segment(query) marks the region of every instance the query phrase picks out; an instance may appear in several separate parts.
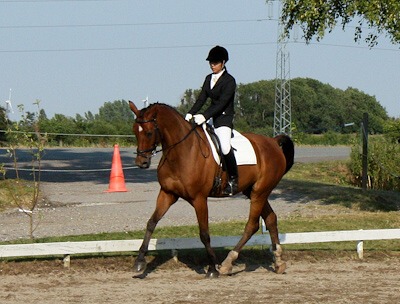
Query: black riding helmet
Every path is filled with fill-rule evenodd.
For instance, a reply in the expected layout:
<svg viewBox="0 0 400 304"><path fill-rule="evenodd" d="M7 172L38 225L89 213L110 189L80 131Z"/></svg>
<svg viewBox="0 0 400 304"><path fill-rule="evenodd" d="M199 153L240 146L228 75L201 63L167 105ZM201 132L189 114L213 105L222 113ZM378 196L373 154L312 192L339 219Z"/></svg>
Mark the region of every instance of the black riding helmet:
<svg viewBox="0 0 400 304"><path fill-rule="evenodd" d="M229 60L228 51L223 47L217 45L209 51L208 57L206 59L207 61L212 62L220 62L224 61L226 62Z"/></svg>

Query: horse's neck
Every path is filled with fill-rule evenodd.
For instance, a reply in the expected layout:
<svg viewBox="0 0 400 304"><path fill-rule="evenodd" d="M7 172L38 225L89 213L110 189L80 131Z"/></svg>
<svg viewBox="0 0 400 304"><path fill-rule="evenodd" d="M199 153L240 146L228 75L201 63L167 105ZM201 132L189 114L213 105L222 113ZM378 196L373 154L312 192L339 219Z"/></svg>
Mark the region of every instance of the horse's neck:
<svg viewBox="0 0 400 304"><path fill-rule="evenodd" d="M182 119L176 118L171 116L166 118L162 121L160 121L161 142L163 150L169 154L174 154L187 153L187 150L190 150L194 142L195 135L189 134L193 132L187 123Z"/></svg>

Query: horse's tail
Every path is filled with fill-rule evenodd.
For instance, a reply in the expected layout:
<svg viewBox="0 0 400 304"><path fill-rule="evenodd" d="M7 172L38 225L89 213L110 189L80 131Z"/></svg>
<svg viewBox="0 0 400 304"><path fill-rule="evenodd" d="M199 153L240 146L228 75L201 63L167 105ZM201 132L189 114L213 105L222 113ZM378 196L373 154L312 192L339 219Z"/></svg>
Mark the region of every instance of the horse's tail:
<svg viewBox="0 0 400 304"><path fill-rule="evenodd" d="M286 168L285 173L287 173L293 165L294 163L294 144L290 137L286 135L279 135L274 138L282 149L285 157L286 159Z"/></svg>

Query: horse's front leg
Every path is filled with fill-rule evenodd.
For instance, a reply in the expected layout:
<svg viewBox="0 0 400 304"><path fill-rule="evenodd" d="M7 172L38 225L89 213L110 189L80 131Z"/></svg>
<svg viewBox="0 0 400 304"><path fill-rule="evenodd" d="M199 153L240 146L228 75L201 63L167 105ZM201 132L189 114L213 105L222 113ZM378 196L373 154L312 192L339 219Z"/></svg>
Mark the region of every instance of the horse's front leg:
<svg viewBox="0 0 400 304"><path fill-rule="evenodd" d="M209 230L207 198L202 198L194 201L193 205L195 209L196 214L199 226L200 239L204 245L207 253L209 265L207 273L205 278L216 278L220 275L216 268L218 264L217 258L215 252L211 246Z"/></svg>
<svg viewBox="0 0 400 304"><path fill-rule="evenodd" d="M160 190L157 200L156 206L155 210L150 218L147 223L145 235L137 257L134 263L134 271L138 273L142 273L145 271L147 264L145 258L148 251L149 242L159 220L163 217L170 207L173 204L177 201L178 197L167 193L162 190Z"/></svg>

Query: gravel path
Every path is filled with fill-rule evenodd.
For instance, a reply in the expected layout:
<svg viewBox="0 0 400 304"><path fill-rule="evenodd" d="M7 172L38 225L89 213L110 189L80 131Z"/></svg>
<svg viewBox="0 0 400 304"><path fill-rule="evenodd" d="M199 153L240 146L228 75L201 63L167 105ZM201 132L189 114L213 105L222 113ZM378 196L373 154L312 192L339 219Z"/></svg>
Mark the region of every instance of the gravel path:
<svg viewBox="0 0 400 304"><path fill-rule="evenodd" d="M104 193L105 185L94 185L90 182L81 182L76 184L43 183L42 190L46 196L46 203L36 210L34 214L36 220L40 222L34 234L37 237L71 235L107 232L128 231L144 229L147 221L154 209L159 187L157 181L145 184L126 183L129 192L109 193ZM238 196L231 198L209 199L210 222L218 222L247 219L249 206L249 200L242 196ZM28 217L17 210L13 209L0 214L0 241L4 241L28 237ZM194 209L184 200L179 200L168 212L160 222L158 226L197 225ZM271 201L272 206L280 218L296 214L305 209L305 204L281 200L277 194L280 190L276 190ZM316 207L313 203L309 203L309 213Z"/></svg>

